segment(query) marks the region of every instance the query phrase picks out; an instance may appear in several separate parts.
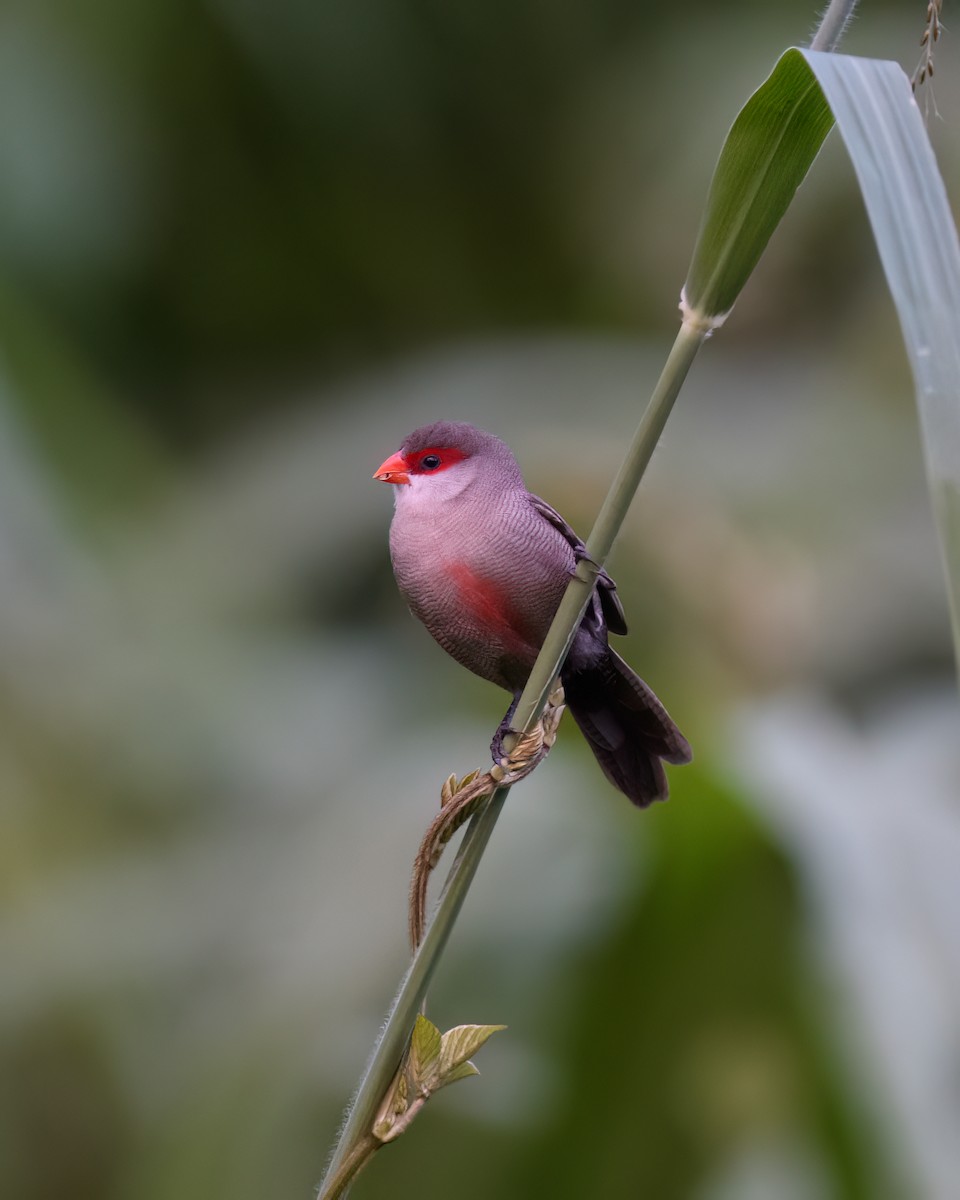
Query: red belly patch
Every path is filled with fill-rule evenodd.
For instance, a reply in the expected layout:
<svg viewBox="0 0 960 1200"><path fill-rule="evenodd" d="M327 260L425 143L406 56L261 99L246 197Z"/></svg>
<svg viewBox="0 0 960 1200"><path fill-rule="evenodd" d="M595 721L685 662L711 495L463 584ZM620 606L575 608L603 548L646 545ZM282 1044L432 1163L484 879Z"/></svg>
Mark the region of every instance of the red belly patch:
<svg viewBox="0 0 960 1200"><path fill-rule="evenodd" d="M463 562L450 565L449 574L456 586L463 608L470 613L482 628L489 631L490 636L500 640L504 646L518 653L529 652L531 645L518 620L509 593L498 584L476 573Z"/></svg>

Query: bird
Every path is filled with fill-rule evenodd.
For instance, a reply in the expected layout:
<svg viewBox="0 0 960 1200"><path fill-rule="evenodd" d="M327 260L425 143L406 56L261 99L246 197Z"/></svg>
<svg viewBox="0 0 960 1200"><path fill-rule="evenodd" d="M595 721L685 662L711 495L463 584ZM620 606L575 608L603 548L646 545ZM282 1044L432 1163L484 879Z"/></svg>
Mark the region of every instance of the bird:
<svg viewBox="0 0 960 1200"><path fill-rule="evenodd" d="M512 693L513 699L490 747L495 761L500 761L503 740L536 657L578 561L588 556L584 543L554 507L527 490L515 456L504 441L465 422L440 421L417 428L377 470L372 478L393 485L395 505L388 540L395 579L412 612L442 648L470 671ZM656 695L608 643L608 634L626 634L627 625L614 580L602 569L560 675L567 706L608 780L640 808L668 797L668 784L662 763L685 764L693 758L690 746Z"/></svg>

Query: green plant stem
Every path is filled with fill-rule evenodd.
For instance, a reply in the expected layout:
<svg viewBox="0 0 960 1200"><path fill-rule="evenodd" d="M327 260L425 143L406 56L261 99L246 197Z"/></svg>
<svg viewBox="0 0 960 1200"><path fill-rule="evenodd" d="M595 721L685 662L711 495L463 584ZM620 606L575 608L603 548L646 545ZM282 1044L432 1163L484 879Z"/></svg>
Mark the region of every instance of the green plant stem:
<svg viewBox="0 0 960 1200"><path fill-rule="evenodd" d="M351 1105L319 1193L319 1200L346 1195L346 1189L332 1190L333 1183L343 1178L344 1163L353 1159L356 1147L368 1138L377 1110L398 1068L417 1015L510 788L501 787L471 820L446 880L433 917L406 974ZM518 704L514 727L517 733L529 732L540 716L591 595L597 570L603 565L639 485L688 370L705 337L705 331L683 325L678 334L625 459L609 491L586 545L590 560L581 562L564 596Z"/></svg>
<svg viewBox="0 0 960 1200"><path fill-rule="evenodd" d="M527 732L539 718L560 668L569 650L591 595L597 571L604 565L661 435L666 421L689 369L706 335L705 331L682 325L623 462L610 488L586 543L589 560L582 561L565 593L517 707L513 729L518 732Z"/></svg>
<svg viewBox="0 0 960 1200"><path fill-rule="evenodd" d="M835 50L854 13L858 0L831 0L811 43L810 49L829 52Z"/></svg>
<svg viewBox="0 0 960 1200"><path fill-rule="evenodd" d="M342 1163L352 1156L353 1148L368 1136L381 1102L398 1068L429 985L509 790L504 787L496 790L485 805L471 820L443 887L434 916L402 982L388 1017L351 1105L319 1192L318 1200L323 1200L347 1193L331 1191L332 1182L339 1177Z"/></svg>
<svg viewBox="0 0 960 1200"><path fill-rule="evenodd" d="M335 1171L329 1171L324 1181L322 1193L323 1200L342 1200L347 1194L357 1175L383 1144L369 1132L353 1145L341 1161Z"/></svg>

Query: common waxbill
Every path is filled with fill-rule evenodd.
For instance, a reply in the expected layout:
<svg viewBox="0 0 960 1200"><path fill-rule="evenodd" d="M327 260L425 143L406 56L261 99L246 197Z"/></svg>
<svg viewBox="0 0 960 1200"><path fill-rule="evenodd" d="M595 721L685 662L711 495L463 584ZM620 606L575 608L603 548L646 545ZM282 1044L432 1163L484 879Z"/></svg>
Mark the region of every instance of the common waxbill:
<svg viewBox="0 0 960 1200"><path fill-rule="evenodd" d="M585 544L551 506L527 490L513 454L503 441L464 422L438 422L413 431L373 477L394 485L395 509L390 531L390 548L395 577L413 612L442 647L472 672L508 690L515 697L492 744L495 758L533 664ZM691 748L654 693L608 644L608 632L626 634L626 623L614 582L603 570L561 673L566 703L608 779L640 807L667 796L668 787L661 759L677 765L691 761Z"/></svg>

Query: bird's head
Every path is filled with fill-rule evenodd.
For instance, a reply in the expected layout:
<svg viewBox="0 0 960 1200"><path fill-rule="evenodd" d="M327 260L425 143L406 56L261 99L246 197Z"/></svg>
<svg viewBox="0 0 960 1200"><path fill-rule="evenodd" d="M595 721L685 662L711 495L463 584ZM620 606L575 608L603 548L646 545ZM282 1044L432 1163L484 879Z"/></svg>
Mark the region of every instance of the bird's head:
<svg viewBox="0 0 960 1200"><path fill-rule="evenodd" d="M505 443L493 435L461 422L439 422L417 429L405 439L399 451L384 461L374 475L375 479L396 485L398 504L409 487L408 494L439 499L451 498L472 484L480 483L503 489L523 484L515 458Z"/></svg>

